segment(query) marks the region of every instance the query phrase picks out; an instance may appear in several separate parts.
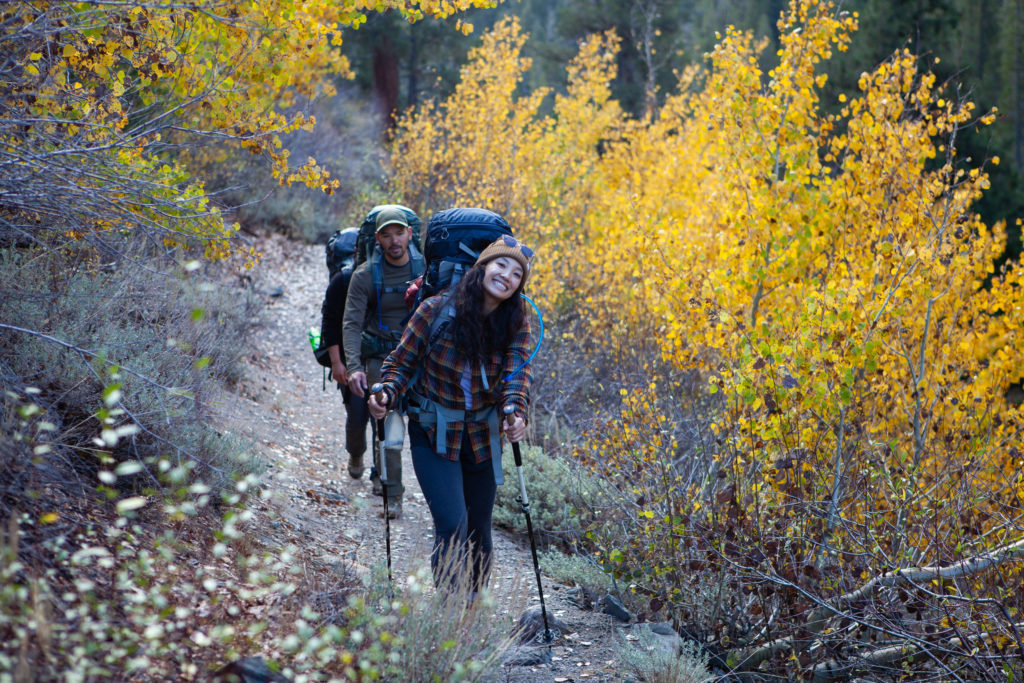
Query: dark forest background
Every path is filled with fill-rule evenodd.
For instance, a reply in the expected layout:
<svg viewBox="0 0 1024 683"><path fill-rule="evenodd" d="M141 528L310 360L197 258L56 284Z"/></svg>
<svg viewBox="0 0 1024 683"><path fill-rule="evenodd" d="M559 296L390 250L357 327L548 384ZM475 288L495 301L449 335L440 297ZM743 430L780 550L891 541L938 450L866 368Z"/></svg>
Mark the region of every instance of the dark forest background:
<svg viewBox="0 0 1024 683"><path fill-rule="evenodd" d="M674 90L678 73L689 64L704 63L703 55L715 45L716 33L730 24L770 40L761 57L765 73L772 66L778 39L777 19L786 4L781 0L523 0L461 15L476 28L468 37L455 30L455 20L409 23L396 13L375 15L357 31L348 32L342 49L356 71L355 87L383 118L387 112L404 110L427 98L443 98L456 85L459 68L481 33L505 15L516 15L530 36L525 52L534 62L524 88L564 87L565 67L583 36L612 29L623 39L613 94L634 117L656 111L665 94ZM982 111L996 106L1000 112L996 124L962 137L960 152L978 161L1000 156L1000 165L988 165L992 186L976 208L988 224L1006 218L1011 238L1004 258L1019 258L1021 251L1020 231L1014 220L1024 214L1024 97L1021 90L1024 79L1024 0L858 0L839 3L838 11L857 12L861 25L848 52L836 52L826 68L830 78L823 92L823 105L838 110L837 95L856 91L859 76L904 47L912 51L943 82L948 82Z"/></svg>

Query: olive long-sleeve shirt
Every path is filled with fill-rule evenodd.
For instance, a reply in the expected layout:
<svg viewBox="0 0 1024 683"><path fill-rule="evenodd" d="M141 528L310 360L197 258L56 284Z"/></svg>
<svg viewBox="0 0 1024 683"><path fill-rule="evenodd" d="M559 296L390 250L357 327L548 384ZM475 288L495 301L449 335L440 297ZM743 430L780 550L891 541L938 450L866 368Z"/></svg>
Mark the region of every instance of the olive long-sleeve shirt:
<svg viewBox="0 0 1024 683"><path fill-rule="evenodd" d="M361 335L363 331L396 344L402 333L402 323L408 314L404 295L407 287L420 273L414 272L413 259L401 266L394 266L383 257L362 263L354 272L350 281L343 324L343 342L346 365L349 373L367 370L362 351ZM373 268L380 268L380 293L375 291ZM378 294L381 303L378 307Z"/></svg>

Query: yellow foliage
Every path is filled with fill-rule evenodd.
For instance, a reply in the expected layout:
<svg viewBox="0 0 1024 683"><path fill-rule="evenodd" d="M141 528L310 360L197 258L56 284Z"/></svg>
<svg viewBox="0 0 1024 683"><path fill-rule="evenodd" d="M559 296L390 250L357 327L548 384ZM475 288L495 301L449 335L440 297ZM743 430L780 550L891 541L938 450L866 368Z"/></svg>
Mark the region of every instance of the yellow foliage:
<svg viewBox="0 0 1024 683"><path fill-rule="evenodd" d="M101 206L114 207L123 218L167 232L162 238L171 245L198 239L212 258L224 257L232 230L214 210L199 201L202 185L192 181L174 151L202 139L234 141L252 153L265 154L282 183L302 182L330 193L337 185L313 159L298 169L290 169L280 135L315 123L300 114L285 114L298 98L333 94L332 78L352 76L347 60L338 54L343 28L358 27L372 11L397 11L412 21L426 16L445 17L473 6L494 6L493 0L341 0L227 0L214 2L191 3L11 3L4 7L5 34L0 40L4 53L19 65L3 88L0 142L5 168L17 168L42 179L62 172L46 165L67 159L84 169L72 184L83 205L95 198L96 206L72 206L69 212L104 213ZM5 202L10 210L19 212L18 202Z"/></svg>
<svg viewBox="0 0 1024 683"><path fill-rule="evenodd" d="M654 118L629 120L609 95L618 40L612 35L590 37L568 70L569 86L548 115L539 114L544 92L520 94L518 86L529 64L520 54L524 38L513 20L501 23L472 55L454 96L408 113L396 133L392 179L399 194L422 212L458 204L486 206L507 215L514 229L540 248L531 289L551 313L581 315L590 327L586 347L636 357L653 348L669 368L699 371L722 400L714 457L737 488L735 500L751 495L745 514L764 522L790 513L793 501L830 501L818 518L799 520L808 536L829 539L841 520L884 538L887 550L910 562L945 548L997 544L1020 536L1022 411L1007 404L1005 390L1024 376L1024 289L1019 271L991 272L1005 241L1004 225L986 226L970 208L989 184L985 172L955 157L953 141L961 128L993 118L973 115L973 104L941 96L932 74L919 72L914 56L903 51L860 79L860 93L841 97L842 113L833 117L821 112L822 68L834 50L845 50L858 20L822 0L795 0L780 22L778 66L763 74L757 65L760 48L751 35L730 28L721 36L705 73L688 72ZM630 473L638 463L662 461L673 448L652 388L624 395L621 414L579 451ZM673 493L666 505L713 517L706 498L721 484L712 478ZM956 515L935 515L952 498L972 501ZM856 552L860 539L835 539Z"/></svg>

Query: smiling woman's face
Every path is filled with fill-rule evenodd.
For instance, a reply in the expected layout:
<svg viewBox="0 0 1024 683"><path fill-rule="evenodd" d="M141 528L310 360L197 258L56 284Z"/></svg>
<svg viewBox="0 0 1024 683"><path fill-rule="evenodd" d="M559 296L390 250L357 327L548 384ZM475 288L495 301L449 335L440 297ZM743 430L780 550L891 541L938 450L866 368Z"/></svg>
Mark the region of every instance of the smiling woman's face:
<svg viewBox="0 0 1024 683"><path fill-rule="evenodd" d="M488 312L505 300L514 295L523 278L523 268L516 260L506 257L498 257L488 262L485 267L483 282L485 297L485 302Z"/></svg>

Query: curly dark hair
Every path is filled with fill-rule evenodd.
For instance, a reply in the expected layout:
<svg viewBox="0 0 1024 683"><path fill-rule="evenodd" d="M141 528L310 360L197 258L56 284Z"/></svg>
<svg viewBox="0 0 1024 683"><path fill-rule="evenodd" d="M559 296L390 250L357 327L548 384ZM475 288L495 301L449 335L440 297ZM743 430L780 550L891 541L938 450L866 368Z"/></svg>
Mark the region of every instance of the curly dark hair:
<svg viewBox="0 0 1024 683"><path fill-rule="evenodd" d="M452 326L456 348L467 357L475 361L482 361L495 351L504 351L511 343L516 333L525 323L525 311L520 294L525 283L521 281L513 295L500 303L490 315L483 316L484 294L483 281L486 264L477 264L456 284L452 297L455 313Z"/></svg>

